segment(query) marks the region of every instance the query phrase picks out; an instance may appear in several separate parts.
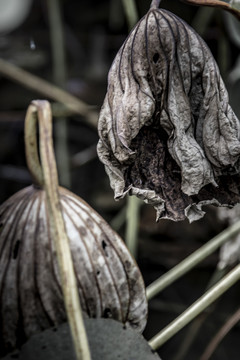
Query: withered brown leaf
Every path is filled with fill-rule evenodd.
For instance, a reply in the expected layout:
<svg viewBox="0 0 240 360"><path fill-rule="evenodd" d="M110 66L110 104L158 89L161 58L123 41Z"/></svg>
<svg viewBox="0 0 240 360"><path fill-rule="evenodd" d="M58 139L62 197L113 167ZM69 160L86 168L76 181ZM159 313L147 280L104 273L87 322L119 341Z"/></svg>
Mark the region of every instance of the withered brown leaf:
<svg viewBox="0 0 240 360"><path fill-rule="evenodd" d="M228 95L217 65L209 49L201 37L184 21L169 11L152 7L149 11L137 24L118 52L109 71L108 90L100 113L98 153L100 159L105 165L116 199L124 197L127 193L138 196L155 207L157 211L157 218L168 218L174 220L182 220L187 216L191 222L203 216L202 205L211 204L232 206L240 201L239 188L240 123L229 104Z"/></svg>

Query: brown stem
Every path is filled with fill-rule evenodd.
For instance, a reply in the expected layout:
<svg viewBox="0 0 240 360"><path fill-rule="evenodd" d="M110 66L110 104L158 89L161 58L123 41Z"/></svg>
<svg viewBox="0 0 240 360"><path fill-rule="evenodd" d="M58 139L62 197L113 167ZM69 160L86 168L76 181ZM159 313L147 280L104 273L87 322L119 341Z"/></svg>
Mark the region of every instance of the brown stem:
<svg viewBox="0 0 240 360"><path fill-rule="evenodd" d="M223 9L228 11L234 15L240 20L240 11L239 11L231 6L231 5L223 1L219 0L181 0L182 2L193 5L202 6L207 6L219 8Z"/></svg>
<svg viewBox="0 0 240 360"><path fill-rule="evenodd" d="M209 360L212 355L220 343L229 332L240 320L240 309L238 309L228 320L217 333L210 342L200 359L201 360Z"/></svg>

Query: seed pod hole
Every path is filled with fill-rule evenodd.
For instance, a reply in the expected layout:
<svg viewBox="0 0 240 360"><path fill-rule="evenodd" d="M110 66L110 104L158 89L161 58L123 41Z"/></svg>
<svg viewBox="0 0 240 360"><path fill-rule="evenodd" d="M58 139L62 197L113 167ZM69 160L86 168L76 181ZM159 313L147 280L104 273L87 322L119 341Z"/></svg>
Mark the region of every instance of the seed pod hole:
<svg viewBox="0 0 240 360"><path fill-rule="evenodd" d="M106 318L111 318L112 316L111 309L110 308L106 308L103 313L103 317Z"/></svg>
<svg viewBox="0 0 240 360"><path fill-rule="evenodd" d="M160 55L159 57L159 53L155 53L153 56L153 62L156 63L157 63L157 60L158 62Z"/></svg>
<svg viewBox="0 0 240 360"><path fill-rule="evenodd" d="M13 255L13 259L16 259L18 255L20 244L20 240L17 240L14 246Z"/></svg>

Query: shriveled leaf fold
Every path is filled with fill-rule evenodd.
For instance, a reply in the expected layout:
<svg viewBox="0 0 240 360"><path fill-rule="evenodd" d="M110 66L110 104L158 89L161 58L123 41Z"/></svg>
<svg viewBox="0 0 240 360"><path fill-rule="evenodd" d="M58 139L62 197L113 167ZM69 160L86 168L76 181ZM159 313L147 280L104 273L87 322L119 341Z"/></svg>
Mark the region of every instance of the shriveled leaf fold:
<svg viewBox="0 0 240 360"><path fill-rule="evenodd" d="M186 216L192 221L203 217L202 205L211 203L231 206L240 201L239 190L239 180L240 130L239 121L230 106L227 92L216 63L210 51L202 38L181 19L166 10L158 9L150 9L146 16L142 18L133 30L117 54L109 72L108 89L99 119L99 134L98 153L100 160L104 163L117 199L124 197L126 193L138 196L157 208L157 219L162 218L181 220Z"/></svg>

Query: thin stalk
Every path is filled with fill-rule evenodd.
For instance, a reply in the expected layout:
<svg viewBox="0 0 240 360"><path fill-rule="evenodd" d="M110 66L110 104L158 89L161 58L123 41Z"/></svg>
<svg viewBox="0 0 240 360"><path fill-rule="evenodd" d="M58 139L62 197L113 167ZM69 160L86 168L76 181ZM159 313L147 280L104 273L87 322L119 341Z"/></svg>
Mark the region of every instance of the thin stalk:
<svg viewBox="0 0 240 360"><path fill-rule="evenodd" d="M146 290L148 301L155 296L168 286L181 277L193 268L216 250L233 236L237 234L240 230L240 220L234 224L226 229L200 248L193 253L165 274L148 286Z"/></svg>
<svg viewBox="0 0 240 360"><path fill-rule="evenodd" d="M132 256L136 258L137 253L138 241L138 233L139 217L141 202L137 197L133 196L129 196L127 200L126 222L126 233L125 237L126 241L126 244Z"/></svg>
<svg viewBox="0 0 240 360"><path fill-rule="evenodd" d="M225 55L230 53L230 49L229 40L226 36L224 32L223 32L218 42L218 56L217 54L218 60L218 64L223 80L225 81L227 80L229 71L228 70L231 66L229 57Z"/></svg>
<svg viewBox="0 0 240 360"><path fill-rule="evenodd" d="M53 77L54 81L58 86L63 87L66 85L67 72L66 70L65 47L65 42L63 25L62 18L62 13L59 0L52 0L47 2L48 8L48 13L50 29L50 34L52 51L53 69Z"/></svg>
<svg viewBox="0 0 240 360"><path fill-rule="evenodd" d="M138 234L139 212L140 204L138 199L134 196L130 196L127 200L126 223L126 233L125 237L127 246L132 255L136 257L138 241ZM134 27L138 20L138 15L135 0L122 0L122 1L128 24L129 31Z"/></svg>
<svg viewBox="0 0 240 360"><path fill-rule="evenodd" d="M116 232L119 232L120 228L122 227L125 222L126 218L126 214L127 208L126 206L123 206L116 216L111 220L110 225Z"/></svg>
<svg viewBox="0 0 240 360"><path fill-rule="evenodd" d="M224 338L240 320L240 309L238 309L226 322L220 329L210 342L200 359L201 360L209 360L216 349Z"/></svg>
<svg viewBox="0 0 240 360"><path fill-rule="evenodd" d="M203 6L209 6L217 8L220 8L225 10L228 11L234 15L240 20L240 12L237 8L232 6L232 4L230 4L224 1L220 0L181 0L182 2L193 5Z"/></svg>
<svg viewBox="0 0 240 360"><path fill-rule="evenodd" d="M58 87L64 88L66 84L67 76L65 53L65 44L64 33L61 8L59 0L52 0L47 2L48 6L48 11L50 30L51 45L53 62L53 76L54 82ZM56 123L55 127L56 139L55 143L56 145L56 156L58 163L58 167L59 177L62 184L68 188L70 188L71 179L70 178L70 165L68 152L67 137L68 130L67 121L66 117L60 117Z"/></svg>
<svg viewBox="0 0 240 360"><path fill-rule="evenodd" d="M225 19L225 24L227 27L227 33L231 39L235 44L239 49L240 47L240 43L239 28L239 24L237 20L235 18L228 14L225 14L224 21ZM239 5L240 7L240 4Z"/></svg>
<svg viewBox="0 0 240 360"><path fill-rule="evenodd" d="M152 0L150 7L152 9L158 9L160 4L161 0Z"/></svg>
<svg viewBox="0 0 240 360"><path fill-rule="evenodd" d="M203 313L195 319L189 328L186 335L184 340L181 345L174 360L181 360L185 359L188 352L190 348L197 336L202 326L209 316L215 309L216 305L216 303L209 309L210 310ZM206 291L218 282L227 273L227 269L226 268L222 269L216 268L216 269L209 282Z"/></svg>
<svg viewBox="0 0 240 360"><path fill-rule="evenodd" d="M139 17L138 16L135 0L122 0L123 5L127 20L128 24L128 27L129 31L134 27L137 22Z"/></svg>
<svg viewBox="0 0 240 360"><path fill-rule="evenodd" d="M95 145L91 145L87 148L75 154L71 159L71 166L75 167L79 167L84 165L88 163L97 157L96 145L94 144Z"/></svg>
<svg viewBox="0 0 240 360"><path fill-rule="evenodd" d="M216 9L212 8L200 7L198 10L191 23L191 25L197 32L200 36L203 36L207 30L210 22L212 19Z"/></svg>
<svg viewBox="0 0 240 360"><path fill-rule="evenodd" d="M156 350L177 333L185 326L197 316L217 299L240 279L240 265L238 265L220 281L203 295L178 317L165 328L152 338L149 342L150 347L154 350Z"/></svg>
<svg viewBox="0 0 240 360"><path fill-rule="evenodd" d="M29 88L46 97L54 100L58 102L62 103L72 111L80 115L88 117L90 108L88 105L76 97L54 85L45 80L22 69L0 58L0 74L18 83L27 88Z"/></svg>
<svg viewBox="0 0 240 360"><path fill-rule="evenodd" d="M90 126L95 130L96 130L98 121L99 113L97 107L98 106L91 105L85 105L89 108L85 116L80 118L76 116L75 120L77 120L81 122L85 122L88 126ZM52 113L55 119L57 118L66 117L70 117L76 114L76 111L71 110L68 106L63 104L64 103L57 102L53 102L51 103Z"/></svg>

